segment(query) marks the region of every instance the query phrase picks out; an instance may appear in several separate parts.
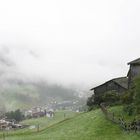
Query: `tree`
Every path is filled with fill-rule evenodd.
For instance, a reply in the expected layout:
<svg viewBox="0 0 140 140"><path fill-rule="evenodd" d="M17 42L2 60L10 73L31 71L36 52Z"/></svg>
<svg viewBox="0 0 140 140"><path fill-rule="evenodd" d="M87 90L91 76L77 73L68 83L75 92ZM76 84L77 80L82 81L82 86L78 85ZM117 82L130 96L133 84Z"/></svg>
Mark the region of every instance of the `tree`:
<svg viewBox="0 0 140 140"><path fill-rule="evenodd" d="M124 110L130 115L136 114L140 114L140 74L134 78L130 89L129 89L127 94L126 95L126 96L123 101L125 101L126 106L124 106Z"/></svg>
<svg viewBox="0 0 140 140"><path fill-rule="evenodd" d="M93 106L94 102L94 98L92 97L95 95L92 95L92 96L88 98L87 102L87 106Z"/></svg>
<svg viewBox="0 0 140 140"><path fill-rule="evenodd" d="M133 93L133 97L134 103L136 109L136 113L140 114L140 74L135 78L133 83L134 83Z"/></svg>
<svg viewBox="0 0 140 140"><path fill-rule="evenodd" d="M8 119L14 119L19 122L19 121L23 120L24 117L22 113L18 108L16 111L7 112L5 115Z"/></svg>

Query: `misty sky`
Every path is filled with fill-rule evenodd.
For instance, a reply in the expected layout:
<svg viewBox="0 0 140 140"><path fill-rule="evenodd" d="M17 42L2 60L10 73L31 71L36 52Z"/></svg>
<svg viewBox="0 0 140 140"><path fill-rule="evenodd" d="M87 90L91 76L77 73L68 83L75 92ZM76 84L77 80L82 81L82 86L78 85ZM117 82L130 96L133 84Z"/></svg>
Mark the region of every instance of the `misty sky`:
<svg viewBox="0 0 140 140"><path fill-rule="evenodd" d="M25 74L31 77L37 77L46 79L53 83L59 83L65 85L86 87L87 89L113 78L126 75L128 70L127 62L140 57L140 0L21 0L4 0L0 2L0 62L7 61L7 67L0 66L1 70L3 68L10 67L9 75L11 71L18 73Z"/></svg>

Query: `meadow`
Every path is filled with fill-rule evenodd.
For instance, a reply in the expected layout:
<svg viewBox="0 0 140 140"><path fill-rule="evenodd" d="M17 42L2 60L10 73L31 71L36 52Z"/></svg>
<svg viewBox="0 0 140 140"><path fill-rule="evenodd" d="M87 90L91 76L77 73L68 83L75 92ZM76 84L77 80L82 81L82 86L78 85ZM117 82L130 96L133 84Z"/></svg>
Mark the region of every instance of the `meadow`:
<svg viewBox="0 0 140 140"><path fill-rule="evenodd" d="M69 112L70 117L68 117L62 120L56 121L50 121L50 125L46 121L46 125L42 122L45 122L41 118L35 121L36 125L39 121L42 126L42 128L40 131L28 132L21 133L21 132L16 133L8 136L4 139L9 140L139 140L140 138L140 132L134 133L136 132L128 132L124 130L119 126L106 119L104 115L101 111L102 110L98 109L86 113L76 114L74 114ZM112 110L118 112L121 108L119 107L115 107L110 110ZM28 120L23 123L29 122L30 124L34 124L34 120Z"/></svg>

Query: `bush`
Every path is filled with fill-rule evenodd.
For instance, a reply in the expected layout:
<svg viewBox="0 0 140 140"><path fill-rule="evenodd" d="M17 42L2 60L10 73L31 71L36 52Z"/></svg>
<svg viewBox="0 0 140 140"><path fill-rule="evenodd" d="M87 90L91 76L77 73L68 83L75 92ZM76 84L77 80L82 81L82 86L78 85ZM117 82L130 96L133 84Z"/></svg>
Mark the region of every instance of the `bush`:
<svg viewBox="0 0 140 140"><path fill-rule="evenodd" d="M131 89L133 97L133 101L135 112L138 114L140 114L140 74L136 77L135 78L133 81L133 88Z"/></svg>
<svg viewBox="0 0 140 140"><path fill-rule="evenodd" d="M129 117L130 116L136 113L135 111L136 109L134 104L132 103L133 104L125 105L123 109L123 110L128 113Z"/></svg>
<svg viewBox="0 0 140 140"><path fill-rule="evenodd" d="M133 93L130 91L128 91L124 93L120 96L121 103L124 104L131 104L133 101Z"/></svg>
<svg viewBox="0 0 140 140"><path fill-rule="evenodd" d="M118 93L115 91L108 91L110 92L106 92L102 97L103 102L113 105L111 104L115 104L120 101L120 97L119 93Z"/></svg>
<svg viewBox="0 0 140 140"><path fill-rule="evenodd" d="M92 96L88 98L87 102L87 106L90 106L88 107L93 106L94 102L94 95L92 95Z"/></svg>
<svg viewBox="0 0 140 140"><path fill-rule="evenodd" d="M120 97L119 93L118 93L115 91L110 91L102 94L94 95L94 94L90 97L88 98L87 102L87 106L89 106L89 110L91 110L98 107L100 104L104 102L105 103L110 105L114 105L120 102Z"/></svg>

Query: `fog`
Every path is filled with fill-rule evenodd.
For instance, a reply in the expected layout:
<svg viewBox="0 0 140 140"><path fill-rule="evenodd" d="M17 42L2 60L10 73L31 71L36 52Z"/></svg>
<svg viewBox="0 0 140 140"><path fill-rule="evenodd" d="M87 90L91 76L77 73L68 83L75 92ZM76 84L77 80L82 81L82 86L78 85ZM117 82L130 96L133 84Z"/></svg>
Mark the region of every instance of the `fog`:
<svg viewBox="0 0 140 140"><path fill-rule="evenodd" d="M16 0L5 0L0 2L0 69L1 81L9 77L21 78L24 80L30 80L41 79L45 80L49 83L57 84L78 89L86 89L87 91L94 86L113 78L126 75L128 70L127 62L128 62L139 57L140 47L139 35L140 31L140 21L139 17L140 9L140 2L137 0L133 1L129 0L78 0L73 0L69 1L65 0L26 0L22 1Z"/></svg>

